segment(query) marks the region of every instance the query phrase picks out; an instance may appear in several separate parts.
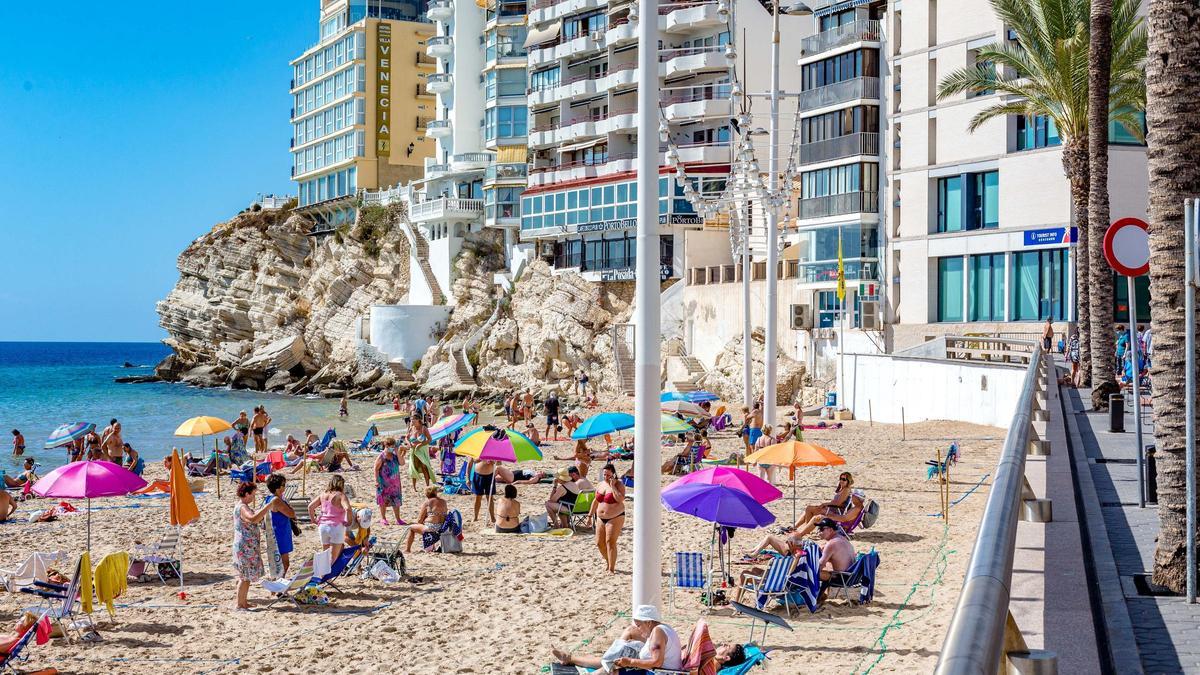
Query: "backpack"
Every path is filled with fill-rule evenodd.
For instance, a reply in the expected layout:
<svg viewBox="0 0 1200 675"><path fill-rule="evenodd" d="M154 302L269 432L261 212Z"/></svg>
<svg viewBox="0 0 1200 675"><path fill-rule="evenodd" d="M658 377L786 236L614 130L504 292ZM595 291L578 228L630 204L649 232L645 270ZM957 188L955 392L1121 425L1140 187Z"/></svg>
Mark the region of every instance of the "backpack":
<svg viewBox="0 0 1200 675"><path fill-rule="evenodd" d="M864 506L860 524L863 529L868 529L874 525L879 515L879 507L878 502L869 498Z"/></svg>

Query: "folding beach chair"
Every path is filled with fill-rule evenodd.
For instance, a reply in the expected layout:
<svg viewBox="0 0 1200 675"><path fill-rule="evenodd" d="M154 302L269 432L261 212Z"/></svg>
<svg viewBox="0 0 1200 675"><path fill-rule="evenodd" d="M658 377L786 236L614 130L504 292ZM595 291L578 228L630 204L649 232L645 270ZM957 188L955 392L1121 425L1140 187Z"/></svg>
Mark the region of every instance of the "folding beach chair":
<svg viewBox="0 0 1200 675"><path fill-rule="evenodd" d="M323 586L327 585L337 591L342 592L333 581L339 578L352 576L361 563L364 553L363 545L345 547L337 559L332 562L330 573L320 578L314 578L315 582Z"/></svg>
<svg viewBox="0 0 1200 675"><path fill-rule="evenodd" d="M743 645L745 657L745 661L735 666L725 667L718 671L717 675L746 675L753 668L758 665L764 665L768 659L767 652L763 651L760 647L752 643L748 643Z"/></svg>
<svg viewBox="0 0 1200 675"><path fill-rule="evenodd" d="M406 560L403 553L403 547L399 541L376 541L372 545L363 564L368 571L376 562L383 561L402 577L406 576Z"/></svg>
<svg viewBox="0 0 1200 675"><path fill-rule="evenodd" d="M378 430L376 425L372 424L360 441L350 443L348 450L352 452L357 452L364 453L371 450L372 445L376 443L376 438L378 435Z"/></svg>
<svg viewBox="0 0 1200 675"><path fill-rule="evenodd" d="M168 527L161 532L157 542L149 544L139 544L135 546L131 558L131 571L137 563L143 563L143 570L138 576L139 581L148 581L150 577L149 573L145 572L145 568L152 566L153 571L164 584L170 579L180 579L182 575L182 554L180 542L180 532L178 527Z"/></svg>
<svg viewBox="0 0 1200 675"><path fill-rule="evenodd" d="M578 494L573 508L569 516L569 524L572 530L577 532L579 528L585 523L597 494L593 491L585 491Z"/></svg>
<svg viewBox="0 0 1200 675"><path fill-rule="evenodd" d="M849 569L844 572L833 572L831 578L822 585L827 588L831 589L834 595L840 594L849 602L860 604L870 603L873 597L876 575L876 570L879 564L879 555L873 547L868 553L860 553ZM851 599L849 590L853 588L857 588L859 593L857 601Z"/></svg>
<svg viewBox="0 0 1200 675"><path fill-rule="evenodd" d="M757 600L757 607L763 609L773 598L782 601L790 619L792 602L788 599L789 589L789 580L797 559L793 556L773 556L772 562L764 574L760 577L748 575L744 589L752 592Z"/></svg>
<svg viewBox="0 0 1200 675"><path fill-rule="evenodd" d="M704 565L704 554L700 552L676 552L674 567L672 572L669 593L669 603L671 607L675 608L675 596L676 590L703 591L707 588L708 580Z"/></svg>
<svg viewBox="0 0 1200 675"><path fill-rule="evenodd" d="M7 654L0 654L0 673L17 673L16 663L20 662L24 662L28 660L28 655L23 653L30 642L36 634L37 626L45 616L43 612L36 621L31 624L12 646L9 650Z"/></svg>
<svg viewBox="0 0 1200 675"><path fill-rule="evenodd" d="M63 585L37 581L29 588L20 588L21 592L41 597L41 603L36 607L24 610L39 614L48 615L52 620L60 622L66 635L73 631L82 638L84 627L95 630L95 626L89 614L74 610L81 593L81 575L82 555L75 565L75 572L69 584ZM85 591L90 594L93 590L89 588Z"/></svg>
<svg viewBox="0 0 1200 675"><path fill-rule="evenodd" d="M471 488L469 476L469 463L464 461L457 472L453 474L439 474L443 479L442 492L447 495L466 495L471 494Z"/></svg>
<svg viewBox="0 0 1200 675"><path fill-rule="evenodd" d="M313 559L310 557L297 573L289 579L273 580L263 580L261 584L265 590L277 595L266 607L270 607L282 600L287 599L296 604L295 596L313 580Z"/></svg>

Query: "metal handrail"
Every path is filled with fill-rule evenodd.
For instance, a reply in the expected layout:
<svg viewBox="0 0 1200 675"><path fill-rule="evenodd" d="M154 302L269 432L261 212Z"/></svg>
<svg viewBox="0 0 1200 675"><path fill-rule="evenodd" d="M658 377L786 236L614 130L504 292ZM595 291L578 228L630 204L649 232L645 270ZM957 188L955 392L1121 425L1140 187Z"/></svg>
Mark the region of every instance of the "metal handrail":
<svg viewBox="0 0 1200 675"><path fill-rule="evenodd" d="M935 673L942 675L965 673L995 673L1001 661L1008 618L1017 527L1023 505L1023 487L1025 483L1025 468L1035 394L1038 388L1038 377L1044 356L1041 344L1035 344L1025 379L995 472L995 477L987 501L959 599L942 647ZM1022 340L1012 343L1028 344Z"/></svg>

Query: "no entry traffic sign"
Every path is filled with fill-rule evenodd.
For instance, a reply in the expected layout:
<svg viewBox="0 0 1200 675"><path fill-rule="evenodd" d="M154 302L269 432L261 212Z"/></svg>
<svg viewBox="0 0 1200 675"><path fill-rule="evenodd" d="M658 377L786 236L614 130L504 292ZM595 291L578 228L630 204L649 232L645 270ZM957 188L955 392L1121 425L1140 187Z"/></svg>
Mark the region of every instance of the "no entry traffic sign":
<svg viewBox="0 0 1200 675"><path fill-rule="evenodd" d="M1107 230L1103 240L1103 252L1108 263L1115 271L1124 276L1133 277L1144 275L1149 271L1149 257L1148 224L1142 220L1137 218L1123 218L1113 223Z"/></svg>

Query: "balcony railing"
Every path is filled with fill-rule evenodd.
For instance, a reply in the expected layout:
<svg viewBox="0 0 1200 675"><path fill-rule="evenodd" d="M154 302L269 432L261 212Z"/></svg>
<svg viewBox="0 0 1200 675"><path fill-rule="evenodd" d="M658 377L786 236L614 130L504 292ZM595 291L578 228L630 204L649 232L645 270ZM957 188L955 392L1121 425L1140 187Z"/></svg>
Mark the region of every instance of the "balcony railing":
<svg viewBox="0 0 1200 675"><path fill-rule="evenodd" d="M879 152L878 133L861 132L815 142L802 144L800 148L800 164L805 165L860 155L876 156Z"/></svg>
<svg viewBox="0 0 1200 675"><path fill-rule="evenodd" d="M659 62L666 62L679 57L708 53L724 53L724 47L714 46L713 47L683 48L660 50L658 58Z"/></svg>
<svg viewBox="0 0 1200 675"><path fill-rule="evenodd" d="M426 123L425 128L429 131L444 129L450 129L451 124L450 120L442 119L444 120L428 120Z"/></svg>
<svg viewBox="0 0 1200 675"><path fill-rule="evenodd" d="M471 152L467 153L459 153L452 156L452 161L458 163L471 163L490 162L494 156L490 153L482 152Z"/></svg>
<svg viewBox="0 0 1200 675"><path fill-rule="evenodd" d="M801 109L805 111L838 104L859 99L879 99L879 77L863 76L801 92Z"/></svg>
<svg viewBox="0 0 1200 675"><path fill-rule="evenodd" d="M881 36L880 20L859 20L851 23L835 27L813 36L803 39L801 45L803 56L811 56L846 45L862 41L879 41Z"/></svg>
<svg viewBox="0 0 1200 675"><path fill-rule="evenodd" d="M802 220L857 213L875 213L878 209L878 192L864 192L860 191L799 200L798 205L797 217Z"/></svg>
<svg viewBox="0 0 1200 675"><path fill-rule="evenodd" d="M439 198L411 205L410 218L418 221L438 218L446 216L456 216L477 214L482 213L484 205L483 199Z"/></svg>
<svg viewBox="0 0 1200 675"><path fill-rule="evenodd" d="M485 184L496 181L517 180L523 180L527 178L528 174L528 165L524 163L505 163L501 164L492 164L487 167L485 174Z"/></svg>
<svg viewBox="0 0 1200 675"><path fill-rule="evenodd" d="M450 164L446 163L441 163L437 164L431 164L426 167L426 172L427 176L437 174L444 174L450 172Z"/></svg>

